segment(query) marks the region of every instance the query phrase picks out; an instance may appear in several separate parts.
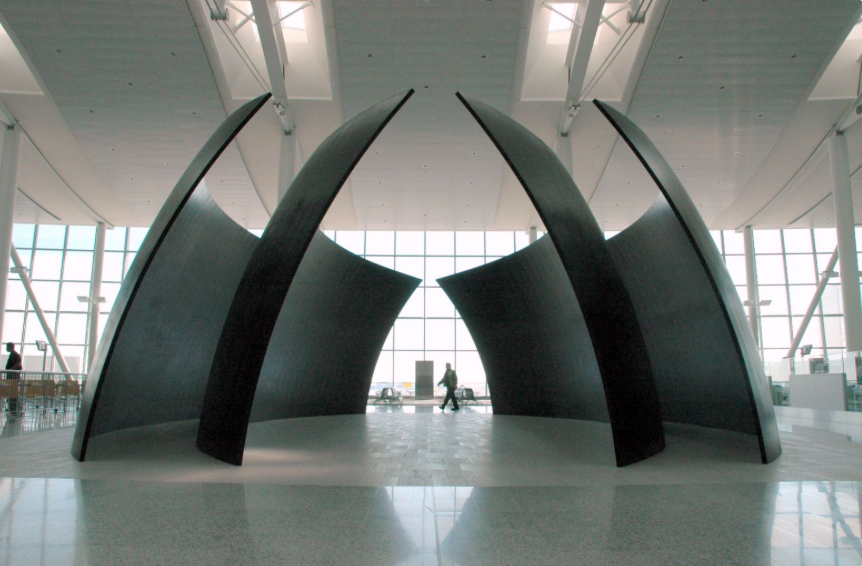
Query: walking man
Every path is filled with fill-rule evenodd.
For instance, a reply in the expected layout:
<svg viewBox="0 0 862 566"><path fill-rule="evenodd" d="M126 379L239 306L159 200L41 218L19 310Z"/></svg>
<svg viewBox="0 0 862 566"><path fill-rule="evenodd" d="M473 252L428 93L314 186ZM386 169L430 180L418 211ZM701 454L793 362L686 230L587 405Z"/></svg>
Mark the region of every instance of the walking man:
<svg viewBox="0 0 862 566"><path fill-rule="evenodd" d="M447 391L443 404L440 408L444 410L449 400L451 399L453 403L453 410L458 411L459 409L458 403L455 394L455 390L457 387L457 375L455 371L451 369L451 363L446 363L446 371L442 379L437 385L443 385L446 387Z"/></svg>

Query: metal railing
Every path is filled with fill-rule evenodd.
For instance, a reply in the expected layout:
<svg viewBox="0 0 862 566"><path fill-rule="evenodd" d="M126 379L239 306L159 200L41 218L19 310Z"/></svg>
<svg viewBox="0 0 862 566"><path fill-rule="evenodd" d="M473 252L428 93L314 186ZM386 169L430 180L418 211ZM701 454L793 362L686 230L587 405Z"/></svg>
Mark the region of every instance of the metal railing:
<svg viewBox="0 0 862 566"><path fill-rule="evenodd" d="M58 412L77 411L80 407L83 389L87 375L78 373L4 370L0 372L0 405L3 411L12 416L21 416L28 412L49 411Z"/></svg>

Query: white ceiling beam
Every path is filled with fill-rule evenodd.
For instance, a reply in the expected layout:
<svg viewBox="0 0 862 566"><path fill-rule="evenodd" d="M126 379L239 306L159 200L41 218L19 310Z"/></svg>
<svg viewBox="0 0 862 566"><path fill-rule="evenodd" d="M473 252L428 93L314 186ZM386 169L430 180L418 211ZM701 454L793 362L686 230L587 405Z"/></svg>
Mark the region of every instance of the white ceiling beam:
<svg viewBox="0 0 862 566"><path fill-rule="evenodd" d="M578 13L586 6L580 30L577 26L573 26L569 48L572 55L569 70L569 81L566 98L558 128L561 135L568 135L572 121L579 107L580 97L585 81L587 69L598 29L601 21L605 0L582 0L578 6Z"/></svg>
<svg viewBox="0 0 862 566"><path fill-rule="evenodd" d="M284 66L287 62L281 25L276 26L273 22L272 4L267 0L250 0L257 26L265 61L275 108L280 118L285 133L292 134L295 128L295 124L288 106L288 99L284 79Z"/></svg>
<svg viewBox="0 0 862 566"><path fill-rule="evenodd" d="M851 125L858 121L862 116L862 94L860 94L854 102L848 109L842 117L837 123L835 129L838 132L843 132Z"/></svg>

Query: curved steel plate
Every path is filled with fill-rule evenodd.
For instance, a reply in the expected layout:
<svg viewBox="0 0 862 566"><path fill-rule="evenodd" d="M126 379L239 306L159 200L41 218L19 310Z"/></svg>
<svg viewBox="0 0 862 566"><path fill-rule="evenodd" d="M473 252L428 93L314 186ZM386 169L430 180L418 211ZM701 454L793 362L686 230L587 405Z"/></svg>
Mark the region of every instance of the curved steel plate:
<svg viewBox="0 0 862 566"><path fill-rule="evenodd" d="M361 157L383 128L413 93L413 89L378 103L344 124L323 142L305 164L276 210L251 259L238 289L221 336L206 390L197 443L203 452L223 461L237 465L241 465L247 429L259 376L276 321L304 254L334 198Z"/></svg>
<svg viewBox="0 0 862 566"><path fill-rule="evenodd" d="M247 103L228 117L213 134L190 164L166 200L140 247L121 288L103 332L93 365L89 373L73 442L72 455L79 460L84 459L97 412L106 383L112 379L115 354L121 357L123 367L135 357L129 347L161 348L162 351L140 351L138 360L144 360L147 354L153 361L135 369L135 374L159 381L160 372L173 371L166 366L172 363L178 366L189 363L205 368L212 360L200 357L213 350L205 343L218 337L221 325L217 314L222 293L232 294L238 281L231 281L231 269L244 269L249 239L230 236L225 243L232 249L213 250L220 230L232 231L228 224L242 230L219 211L206 193L197 193L190 207L188 202L206 173L236 135L269 98L269 93ZM197 280L196 268L206 270L211 283L217 286L212 297L205 296L210 289L200 293L200 300L189 304L190 308L207 304L214 310L201 320L209 325L196 343L200 350L185 351L178 349L186 341L178 336L188 330L179 327L179 322L168 324L170 317L161 320L150 317L145 311L156 307L165 296L162 292L183 291L171 287L182 276L187 286ZM98 427L101 432L123 427L135 418L117 414L118 409L110 406L103 409L111 415ZM191 408L200 406L200 399L183 398L184 408L176 407L177 418L198 418L198 413ZM209 242L207 249L214 255L193 257L202 264L188 263L191 242ZM154 412L148 418L166 418L168 408L149 406ZM130 382L117 388L107 388L116 392L125 387L142 388L147 385ZM221 278L217 272L221 266L212 266L213 259L224 263L225 277ZM170 344L169 332L176 332L179 342ZM177 356L189 356L195 359L178 362ZM182 315L184 322L198 324L186 316ZM145 343L148 336L157 340L149 344ZM193 225L206 218L206 225ZM140 315L129 317L134 309ZM153 264L159 268L150 273ZM178 415L194 413L192 417ZM172 301L179 295L170 295Z"/></svg>
<svg viewBox="0 0 862 566"><path fill-rule="evenodd" d="M302 261L282 307L261 370L251 415L251 422L285 418L365 413L371 381L380 352L399 313L421 280L391 270L364 259L340 247L318 231Z"/></svg>
<svg viewBox="0 0 862 566"><path fill-rule="evenodd" d="M527 129L493 108L459 94L459 98L493 141L532 200L557 250L583 313L603 379L618 465L631 464L655 454L665 447L661 412L646 346L633 306L608 249L602 232L577 186L549 147Z"/></svg>
<svg viewBox="0 0 862 566"><path fill-rule="evenodd" d="M645 266L630 253L620 255L621 263L629 269L634 262L644 266L644 277L630 284L634 296L636 286L648 285L638 303L650 317L648 324L657 324L664 312L653 302L657 301L670 306L687 295L705 304L709 303L710 317L697 323L705 333L696 351L710 357L718 352L707 353L721 344L726 363L736 370L728 373L720 383L704 383L705 375L691 374L690 379L697 380L697 390L692 390L692 382L684 383L681 376L662 378L665 395L672 395L672 400L661 399L670 414L681 415L670 406L685 401L688 406L694 403L693 396L710 395L715 388L723 386L747 394L747 408L744 427L757 434L760 443L762 462L769 463L780 455L781 449L779 436L767 380L737 292L717 248L693 202L670 166L645 134L625 116L599 101L595 101L596 105L628 144L656 183L664 198L653 206L640 226L633 226L641 239L656 237L645 232L644 225L648 225L672 238L674 242L652 242L653 246L673 245L677 254L674 258L685 264L672 267L672 274L684 274L697 269L702 276L689 273L685 278L698 288L683 289L681 281L670 287L661 287L658 280L667 279L670 273L658 274L659 266ZM653 342L651 352L660 357L674 355L673 336L665 336L663 342ZM644 241L631 244L632 236L625 247L648 253L659 263L661 251L648 252L649 243ZM668 226L674 217L681 233ZM740 402L738 393L729 394L734 404ZM700 413L706 413L708 402L703 401ZM732 414L738 414L741 408L735 406ZM677 328L676 333L685 333L685 328ZM691 417L695 415L689 408L685 410ZM696 339L689 335L685 340L691 342Z"/></svg>
<svg viewBox="0 0 862 566"><path fill-rule="evenodd" d="M439 284L453 302L473 337L486 372L494 414L582 419L607 422L609 418L603 385L588 331L570 283L550 238L542 238L527 248L483 266L440 279Z"/></svg>

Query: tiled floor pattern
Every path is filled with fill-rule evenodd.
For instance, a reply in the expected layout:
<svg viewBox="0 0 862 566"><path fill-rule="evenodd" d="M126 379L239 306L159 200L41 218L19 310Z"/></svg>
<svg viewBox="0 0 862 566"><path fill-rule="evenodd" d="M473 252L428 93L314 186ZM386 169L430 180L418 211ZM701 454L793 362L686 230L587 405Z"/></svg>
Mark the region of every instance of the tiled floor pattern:
<svg viewBox="0 0 862 566"><path fill-rule="evenodd" d="M640 486L497 488L434 486L410 487L331 487L8 478L0 480L0 563L10 565L140 565L212 564L251 565L295 564L358 565L642 565L656 566L739 565L812 566L860 563L860 484L849 482L802 482Z"/></svg>
<svg viewBox="0 0 862 566"><path fill-rule="evenodd" d="M466 565L507 564L614 565L772 565L776 566L861 564L862 446L834 436L782 431L784 455L768 467L758 463L756 448L735 434L669 425L665 452L629 468L615 468L609 427L602 423L486 415L486 406L443 414L432 407L371 407L367 415L262 422L250 426L246 460L241 468L216 462L194 449L194 421L113 433L94 440L91 462L77 463L68 455L73 429L66 428L0 438L0 565L229 564Z"/></svg>

